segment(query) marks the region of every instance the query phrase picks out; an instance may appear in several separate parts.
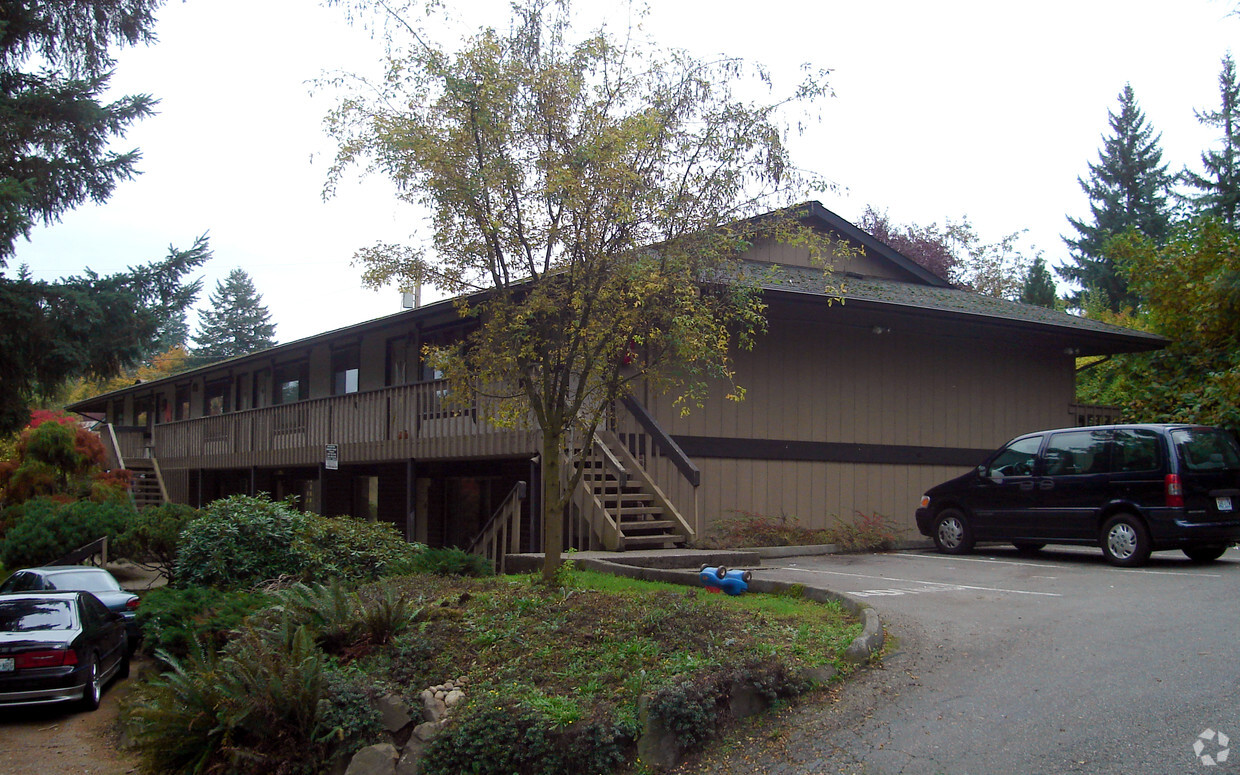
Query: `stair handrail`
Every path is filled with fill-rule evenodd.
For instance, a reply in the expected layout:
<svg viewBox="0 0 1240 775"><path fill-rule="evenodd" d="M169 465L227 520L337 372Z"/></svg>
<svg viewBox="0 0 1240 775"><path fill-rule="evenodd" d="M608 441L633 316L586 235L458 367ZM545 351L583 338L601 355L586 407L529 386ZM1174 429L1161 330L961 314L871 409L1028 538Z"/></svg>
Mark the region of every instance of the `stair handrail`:
<svg viewBox="0 0 1240 775"><path fill-rule="evenodd" d="M653 437L666 452L667 456L676 467L695 489L701 485L701 471L657 422L644 406L630 396L625 396L620 399L624 406L645 431Z"/></svg>
<svg viewBox="0 0 1240 775"><path fill-rule="evenodd" d="M107 440L110 441L112 453L117 462L117 468L121 469L125 469L125 463L119 442L116 436L114 423L106 423L107 435Z"/></svg>
<svg viewBox="0 0 1240 775"><path fill-rule="evenodd" d="M152 456L150 459L161 496L162 503L166 504L170 502L162 472L158 459Z"/></svg>
<svg viewBox="0 0 1240 775"><path fill-rule="evenodd" d="M79 564L84 560L91 557L99 556L101 561L98 567L104 567L108 561L108 539L106 535L75 550L69 552L52 562L48 565L54 566Z"/></svg>
<svg viewBox="0 0 1240 775"><path fill-rule="evenodd" d="M619 457L628 462L662 509L666 517L671 518L677 525L681 534L688 540L696 538L696 531L681 514L672 502L645 469L612 431L599 431L598 435L604 447L614 445L619 452Z"/></svg>
<svg viewBox="0 0 1240 775"><path fill-rule="evenodd" d="M497 573L501 574L505 573L507 554L519 552L520 532L521 502L527 497L528 488L527 481L518 481L510 491L498 508L471 542L467 551L473 554L480 554L492 562Z"/></svg>
<svg viewBox="0 0 1240 775"><path fill-rule="evenodd" d="M590 479L583 475L578 478L572 496L573 500L586 524L607 551L623 550L623 537L620 527L620 506L618 500L614 516L596 494ZM615 472L618 487L622 488L627 485L630 473L616 455L599 438L597 431L588 448L571 459L566 454L562 464L567 471L576 466L594 462L602 463L604 474L609 467Z"/></svg>

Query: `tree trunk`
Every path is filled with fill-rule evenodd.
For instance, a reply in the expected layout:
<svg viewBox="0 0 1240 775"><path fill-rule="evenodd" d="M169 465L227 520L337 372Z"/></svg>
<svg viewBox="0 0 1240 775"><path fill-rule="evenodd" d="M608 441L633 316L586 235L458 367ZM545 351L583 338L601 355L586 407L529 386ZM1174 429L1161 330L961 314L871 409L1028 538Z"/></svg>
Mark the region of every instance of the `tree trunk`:
<svg viewBox="0 0 1240 775"><path fill-rule="evenodd" d="M542 575L543 581L551 581L560 565L563 539L563 517L566 503L563 491L561 441L563 432L552 432L544 429L542 449L543 518L543 541L544 561Z"/></svg>

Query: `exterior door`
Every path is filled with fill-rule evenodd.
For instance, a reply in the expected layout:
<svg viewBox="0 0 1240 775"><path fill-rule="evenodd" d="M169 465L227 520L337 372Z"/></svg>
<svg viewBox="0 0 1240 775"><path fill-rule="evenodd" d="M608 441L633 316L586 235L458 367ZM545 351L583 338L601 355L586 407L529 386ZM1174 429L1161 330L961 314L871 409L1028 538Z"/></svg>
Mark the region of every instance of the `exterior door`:
<svg viewBox="0 0 1240 775"><path fill-rule="evenodd" d="M1078 540L1094 540L1098 534L1097 515L1099 507L1109 499L1109 482L1111 470L1111 446L1112 430L1085 429L1052 434L1047 443L1037 484L1041 499L1037 519L1047 538Z"/></svg>
<svg viewBox="0 0 1240 775"><path fill-rule="evenodd" d="M985 465L969 498L974 518L975 536L979 539L1009 540L1012 536L1024 534L1037 503L1034 473L1038 453L1044 439L1041 435L1017 439L999 452Z"/></svg>

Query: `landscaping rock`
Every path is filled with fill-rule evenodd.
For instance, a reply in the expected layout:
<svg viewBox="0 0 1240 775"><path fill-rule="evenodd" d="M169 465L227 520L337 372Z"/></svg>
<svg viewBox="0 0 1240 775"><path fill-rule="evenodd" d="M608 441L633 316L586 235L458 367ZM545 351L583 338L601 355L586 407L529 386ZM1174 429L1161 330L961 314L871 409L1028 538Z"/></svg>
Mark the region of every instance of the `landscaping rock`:
<svg viewBox="0 0 1240 775"><path fill-rule="evenodd" d="M353 757L346 771L346 775L394 775L398 759L398 753L396 747L389 743L384 743L366 747L357 752Z"/></svg>
<svg viewBox="0 0 1240 775"><path fill-rule="evenodd" d="M449 691L443 699L446 708L450 710L457 706L463 700L465 696L464 692L459 689L454 689Z"/></svg>
<svg viewBox="0 0 1240 775"><path fill-rule="evenodd" d="M438 722L444 719L447 714L447 707L442 699L436 697L434 692L428 689L421 693L421 697L423 701L423 719L428 722Z"/></svg>
<svg viewBox="0 0 1240 775"><path fill-rule="evenodd" d="M769 706L767 699L751 684L743 682L732 685L729 700L729 708L733 716L738 719L743 719L764 712Z"/></svg>
<svg viewBox="0 0 1240 775"><path fill-rule="evenodd" d="M395 769L395 775L418 775L421 771L420 764L426 748L426 743L413 736L403 749Z"/></svg>
<svg viewBox="0 0 1240 775"><path fill-rule="evenodd" d="M662 720L649 710L649 697L643 696L639 701L639 721L642 731L637 741L637 750L639 762L652 770L659 771L670 770L679 762L682 752L675 735Z"/></svg>
<svg viewBox="0 0 1240 775"><path fill-rule="evenodd" d="M806 669L802 673L803 679L815 685L824 685L830 682L834 679L838 672L835 667L828 665Z"/></svg>
<svg viewBox="0 0 1240 775"><path fill-rule="evenodd" d="M446 719L435 722L427 722L416 726L413 731L411 741L415 739L428 743L437 737L447 723Z"/></svg>
<svg viewBox="0 0 1240 775"><path fill-rule="evenodd" d="M407 711L407 707L402 699L396 695L389 694L379 698L375 703L380 715L383 726L390 733L395 734L414 721Z"/></svg>

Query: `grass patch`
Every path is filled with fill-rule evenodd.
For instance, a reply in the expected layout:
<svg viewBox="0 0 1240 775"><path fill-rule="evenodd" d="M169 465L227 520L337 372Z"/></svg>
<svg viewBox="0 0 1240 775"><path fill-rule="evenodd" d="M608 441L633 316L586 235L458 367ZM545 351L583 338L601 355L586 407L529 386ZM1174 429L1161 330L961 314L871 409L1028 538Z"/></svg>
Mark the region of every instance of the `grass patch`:
<svg viewBox="0 0 1240 775"><path fill-rule="evenodd" d="M566 587L550 588L525 577L470 578L424 575L389 578L348 592L335 588L316 593L302 592L250 617L216 659L184 667L174 683L142 695L138 744L166 745L173 732L193 739L196 730L210 730L199 742L178 738L182 761L147 759L164 771L185 771L204 762L240 772L270 772L273 761L284 761L288 771L310 771L375 739L368 725L340 728L365 698L397 693L418 708L421 690L460 677L466 678L466 700L426 754L425 772L608 772L632 757L643 696L689 746L701 744L727 715L727 695L733 685L744 682L775 702L805 689L801 669L832 665L847 672L838 657L862 628L841 606L786 596L710 594L700 589L573 570L565 573ZM237 667L276 659L295 646L304 669L324 672L324 677L284 682L301 688L295 704L282 700L280 686L262 686L262 672L244 672L245 683L218 685L219 673L237 673ZM373 617L383 612L383 637L350 619ZM186 697L197 703L190 713L177 707ZM523 750L520 762L503 752ZM252 707L255 696L272 707ZM164 715L178 728L160 724Z"/></svg>

